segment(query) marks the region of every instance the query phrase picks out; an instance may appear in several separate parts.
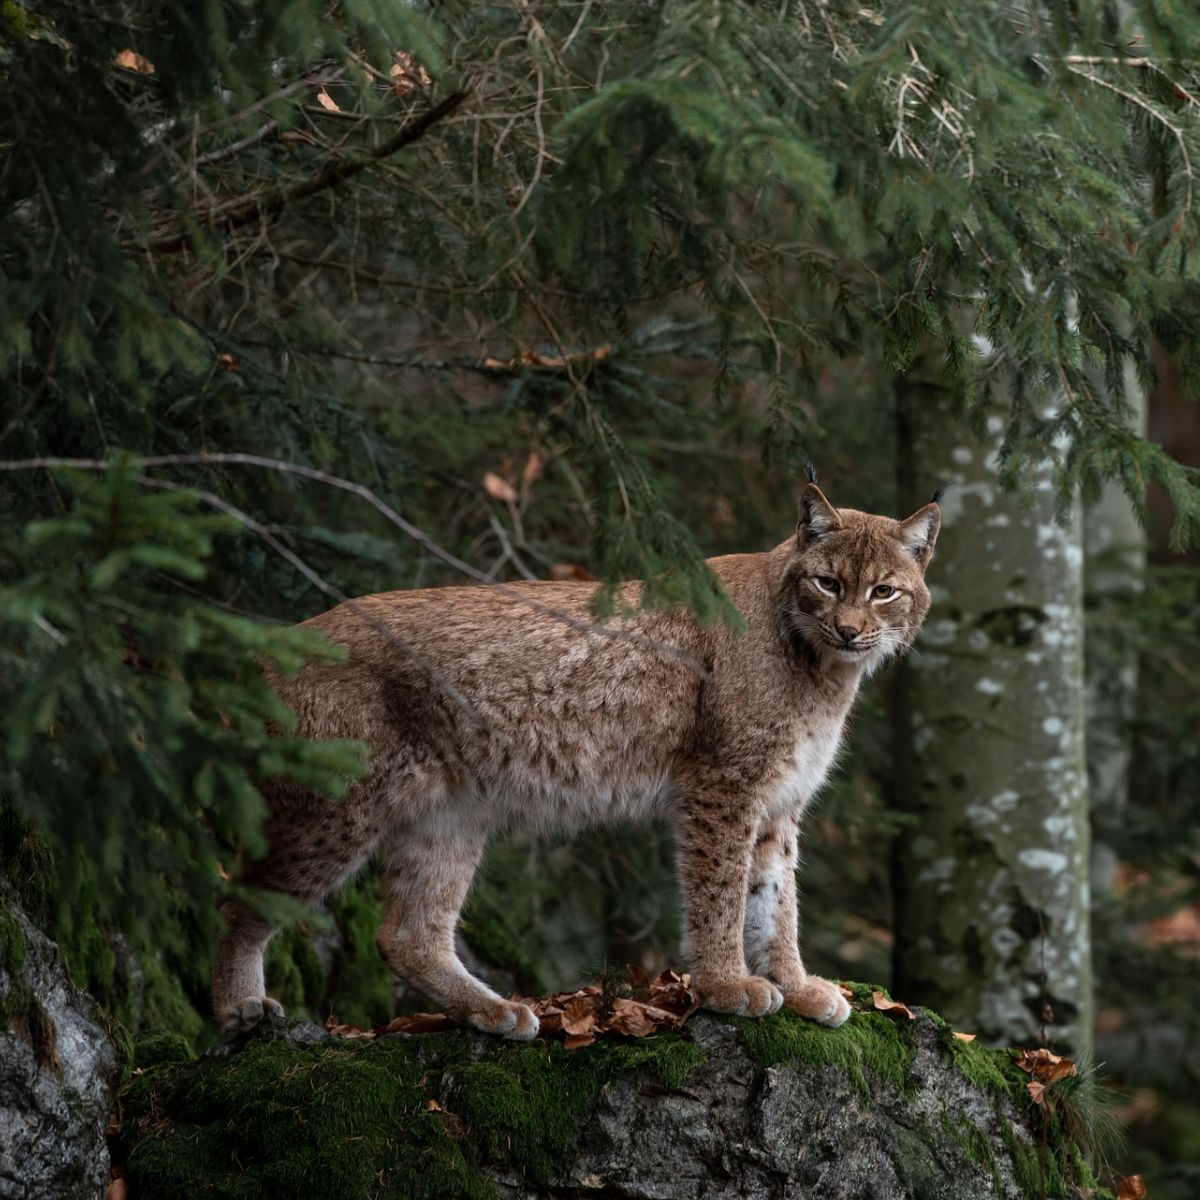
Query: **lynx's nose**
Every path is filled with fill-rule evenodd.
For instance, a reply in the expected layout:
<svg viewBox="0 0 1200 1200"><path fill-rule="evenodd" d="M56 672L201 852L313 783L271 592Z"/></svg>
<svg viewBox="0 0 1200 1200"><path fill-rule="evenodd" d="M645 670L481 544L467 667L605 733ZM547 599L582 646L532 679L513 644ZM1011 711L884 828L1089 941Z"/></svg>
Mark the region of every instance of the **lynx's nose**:
<svg viewBox="0 0 1200 1200"><path fill-rule="evenodd" d="M850 643L860 634L861 629L855 626L846 624L837 624L835 627L838 634L842 637L845 642Z"/></svg>

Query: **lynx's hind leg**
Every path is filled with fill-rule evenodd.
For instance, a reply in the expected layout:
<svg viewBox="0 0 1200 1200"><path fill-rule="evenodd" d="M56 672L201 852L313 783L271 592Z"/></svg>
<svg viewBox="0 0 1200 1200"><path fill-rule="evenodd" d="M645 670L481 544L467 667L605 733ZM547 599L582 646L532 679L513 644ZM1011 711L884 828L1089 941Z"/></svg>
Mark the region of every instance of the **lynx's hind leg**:
<svg viewBox="0 0 1200 1200"><path fill-rule="evenodd" d="M387 910L376 937L378 949L393 971L459 1020L490 1033L517 1040L529 1040L537 1036L540 1022L528 1006L502 998L468 972L456 953L454 935L461 909L485 847L485 834L452 829L448 820L440 827L403 827L391 835L380 853L387 877Z"/></svg>
<svg viewBox="0 0 1200 1200"><path fill-rule="evenodd" d="M228 927L220 940L213 972L214 1011L222 1038L227 1039L253 1027L268 1013L282 1015L283 1008L265 993L263 960L266 948L275 930L270 924L237 902L228 902L220 908Z"/></svg>
<svg viewBox="0 0 1200 1200"><path fill-rule="evenodd" d="M340 803L310 798L279 804L266 823L267 855L246 870L243 882L255 888L289 895L307 903L319 902L361 866L371 852L378 828L368 793L361 792ZM282 1006L266 994L263 957L276 928L238 901L229 901L221 907L228 927L219 942L213 970L214 1014L223 1037L230 1038L255 1026L267 1014L283 1015Z"/></svg>
<svg viewBox="0 0 1200 1200"><path fill-rule="evenodd" d="M750 969L774 980L784 992L784 1006L823 1025L840 1026L850 1015L850 1006L836 986L805 971L798 946L798 909L795 872L798 856L796 821L789 815L766 820L758 830L750 869L744 930L745 953Z"/></svg>

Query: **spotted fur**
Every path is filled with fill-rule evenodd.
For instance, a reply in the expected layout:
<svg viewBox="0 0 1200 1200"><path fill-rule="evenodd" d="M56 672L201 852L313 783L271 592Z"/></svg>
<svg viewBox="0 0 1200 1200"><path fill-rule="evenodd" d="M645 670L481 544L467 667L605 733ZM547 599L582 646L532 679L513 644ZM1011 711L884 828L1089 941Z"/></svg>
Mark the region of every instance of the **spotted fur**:
<svg viewBox="0 0 1200 1200"><path fill-rule="evenodd" d="M244 869L245 883L316 903L374 856L385 868L389 903L376 943L392 969L454 1015L482 1029L518 1039L536 1036L538 1022L528 1006L501 998L468 973L453 948L457 919L489 836L517 826L559 830L658 814L675 827L690 968L705 1005L719 1011L761 1015L784 1005L826 1024L841 1024L849 1010L837 988L805 971L798 948L795 875L798 819L831 767L862 676L911 644L930 604L924 578L940 523L934 502L903 522L832 506L812 481L803 490L800 523L795 535L769 552L712 558L710 566L743 616L746 631L701 627L686 612L649 613L603 634L585 629L594 584L552 582L399 592L367 597L308 621L347 651L344 664L315 663L275 684L309 738L360 738L372 746L371 772L341 801L328 801L284 781L268 787L267 854ZM273 929L247 909L231 902L214 972L215 1013L227 1034L252 1024L278 1004L266 996L261 959Z"/></svg>

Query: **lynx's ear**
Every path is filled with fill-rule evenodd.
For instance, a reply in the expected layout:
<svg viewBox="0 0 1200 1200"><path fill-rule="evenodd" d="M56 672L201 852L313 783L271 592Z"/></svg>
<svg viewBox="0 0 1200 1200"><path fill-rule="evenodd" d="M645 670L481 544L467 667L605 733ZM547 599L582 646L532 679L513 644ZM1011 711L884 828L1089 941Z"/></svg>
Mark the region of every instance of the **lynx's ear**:
<svg viewBox="0 0 1200 1200"><path fill-rule="evenodd" d="M896 536L901 543L913 556L924 571L930 562L941 523L940 508L936 502L930 502L904 521L898 523Z"/></svg>
<svg viewBox="0 0 1200 1200"><path fill-rule="evenodd" d="M821 539L836 530L842 528L842 522L837 512L814 482L809 482L801 494L799 519L796 533L797 543L802 546Z"/></svg>

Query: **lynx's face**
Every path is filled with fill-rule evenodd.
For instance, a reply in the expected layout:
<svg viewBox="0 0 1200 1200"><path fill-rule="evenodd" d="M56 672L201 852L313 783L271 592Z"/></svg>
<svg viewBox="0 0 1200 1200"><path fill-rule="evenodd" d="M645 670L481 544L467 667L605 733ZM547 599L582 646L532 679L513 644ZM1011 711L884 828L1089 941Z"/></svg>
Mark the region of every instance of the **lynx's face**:
<svg viewBox="0 0 1200 1200"><path fill-rule="evenodd" d="M785 577L784 611L792 630L820 657L873 669L911 644L931 604L924 577L940 526L940 509L932 502L904 521L833 507L813 483L805 488L794 556Z"/></svg>

